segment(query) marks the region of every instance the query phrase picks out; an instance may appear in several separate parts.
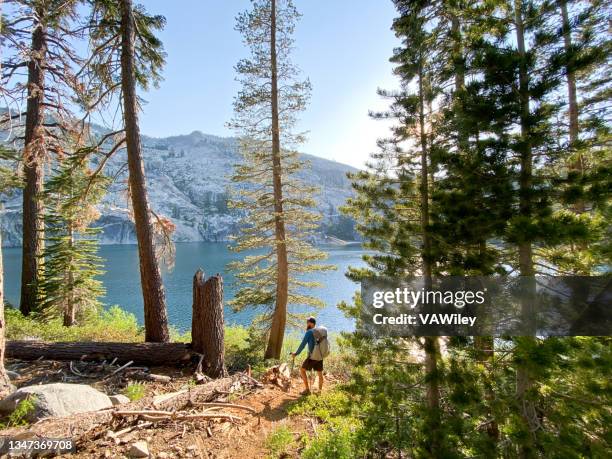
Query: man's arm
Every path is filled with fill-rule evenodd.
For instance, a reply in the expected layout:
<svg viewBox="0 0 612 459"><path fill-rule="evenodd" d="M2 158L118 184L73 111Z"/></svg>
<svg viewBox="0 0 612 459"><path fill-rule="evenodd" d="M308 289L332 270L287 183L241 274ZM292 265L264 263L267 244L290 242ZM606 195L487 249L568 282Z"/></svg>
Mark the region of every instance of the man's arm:
<svg viewBox="0 0 612 459"><path fill-rule="evenodd" d="M295 356L299 355L307 344L308 340L308 333L307 331L304 335L303 339L296 352L292 353L293 356Z"/></svg>

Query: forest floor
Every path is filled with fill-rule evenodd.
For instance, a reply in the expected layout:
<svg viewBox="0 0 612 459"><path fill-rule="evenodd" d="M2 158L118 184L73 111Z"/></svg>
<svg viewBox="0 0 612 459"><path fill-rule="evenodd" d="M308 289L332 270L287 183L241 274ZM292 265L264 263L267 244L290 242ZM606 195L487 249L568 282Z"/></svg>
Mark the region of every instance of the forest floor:
<svg viewBox="0 0 612 459"><path fill-rule="evenodd" d="M47 418L30 425L7 428L1 431L0 435L23 439L68 437L76 440L77 452L60 457L99 458L114 458L131 457L130 450L136 442L146 442L150 458L236 458L299 457L302 437L315 435L318 421L313 417L289 415L288 408L301 397L302 384L297 374L292 375L291 386L286 390L272 384L244 387L230 394L219 394L215 401L232 403L251 408L254 412L238 409L221 408L222 412L237 416L234 420L209 419L184 421L168 419L147 424L136 417L120 418L113 416L113 410L143 410L154 409L153 401L155 397L194 387L192 370L188 368L181 369L156 367L149 370L154 374L170 376L171 382L144 382L145 392L142 399L101 412L82 413L66 418ZM9 361L8 367L18 370L20 376L14 382L18 387L42 383L65 382L87 384L108 394L120 393L130 382L120 376L104 379L80 378L71 371L67 362L46 361L26 362ZM294 436L288 448L283 448L282 452L274 451L270 444L270 436L279 429ZM325 375L328 379L324 391L330 389L337 382L331 375ZM131 427L136 428L114 439L113 434ZM309 397L317 397L316 392Z"/></svg>

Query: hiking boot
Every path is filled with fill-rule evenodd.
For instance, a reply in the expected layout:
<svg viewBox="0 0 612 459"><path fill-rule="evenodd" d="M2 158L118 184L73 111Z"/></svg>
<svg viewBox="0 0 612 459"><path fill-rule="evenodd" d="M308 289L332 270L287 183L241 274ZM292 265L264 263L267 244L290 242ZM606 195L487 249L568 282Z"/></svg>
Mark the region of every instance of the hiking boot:
<svg viewBox="0 0 612 459"><path fill-rule="evenodd" d="M301 397L302 396L306 396L311 395L311 391L307 389L300 392Z"/></svg>

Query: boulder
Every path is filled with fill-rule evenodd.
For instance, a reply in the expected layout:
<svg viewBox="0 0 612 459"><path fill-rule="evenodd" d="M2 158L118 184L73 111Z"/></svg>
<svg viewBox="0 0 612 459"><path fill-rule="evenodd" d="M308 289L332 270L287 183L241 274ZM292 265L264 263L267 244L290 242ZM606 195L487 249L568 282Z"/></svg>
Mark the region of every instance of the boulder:
<svg viewBox="0 0 612 459"><path fill-rule="evenodd" d="M112 395L109 397L113 405L118 405L125 404L130 402L130 399L126 396L122 394L114 394L116 395Z"/></svg>
<svg viewBox="0 0 612 459"><path fill-rule="evenodd" d="M130 449L128 453L129 457L140 458L144 458L149 457L149 453L148 446L146 441L138 441L133 444Z"/></svg>
<svg viewBox="0 0 612 459"><path fill-rule="evenodd" d="M55 383L51 384L22 387L4 399L0 401L0 413L10 414L23 399L30 398L34 403L34 409L27 417L28 421L33 422L43 418L68 416L72 414L109 408L113 406L109 396L87 385L79 384Z"/></svg>

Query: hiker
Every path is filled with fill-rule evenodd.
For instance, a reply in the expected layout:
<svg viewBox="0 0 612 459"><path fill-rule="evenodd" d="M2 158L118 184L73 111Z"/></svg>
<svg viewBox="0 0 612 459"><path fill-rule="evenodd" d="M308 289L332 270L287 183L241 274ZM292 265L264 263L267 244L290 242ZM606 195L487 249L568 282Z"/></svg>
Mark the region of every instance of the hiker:
<svg viewBox="0 0 612 459"><path fill-rule="evenodd" d="M308 345L308 356L301 365L300 372L305 388L301 395L306 395L310 394L310 389L307 371L314 370L318 373L318 380L319 392L321 392L323 387L323 358L327 356L329 352L329 346L327 342L327 330L323 327L316 327L316 319L313 317L308 317L306 324L306 331L302 341L296 352L290 354L294 358L300 354L306 345ZM317 346L317 352L314 351Z"/></svg>

